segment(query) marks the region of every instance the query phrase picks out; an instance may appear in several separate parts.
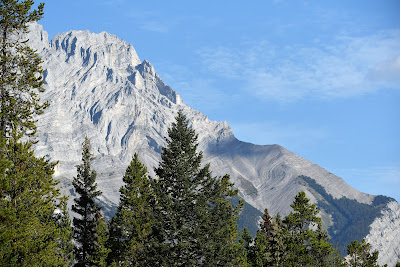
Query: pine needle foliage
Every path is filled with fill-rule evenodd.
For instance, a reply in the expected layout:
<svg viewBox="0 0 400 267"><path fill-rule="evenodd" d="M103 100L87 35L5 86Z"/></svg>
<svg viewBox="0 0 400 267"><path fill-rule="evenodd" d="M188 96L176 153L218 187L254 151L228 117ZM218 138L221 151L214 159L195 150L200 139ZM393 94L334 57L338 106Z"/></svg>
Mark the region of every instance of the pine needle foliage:
<svg viewBox="0 0 400 267"><path fill-rule="evenodd" d="M52 179L55 164L43 158L36 158L31 147L31 143L14 142L0 138L2 152L0 158L0 266L65 266L64 253L59 244L63 238L63 234L54 216L60 191L56 188L57 182Z"/></svg>
<svg viewBox="0 0 400 267"><path fill-rule="evenodd" d="M1 71L0 76L0 131L4 137L11 138L15 136L19 139L22 135L32 136L36 133L35 115L41 114L48 105L48 103L40 103L39 94L44 92L42 75L43 70L40 64L42 62L33 49L28 46L26 35L29 31L29 23L37 21L41 19L43 14L44 3L38 5L37 9L32 9L34 2L30 0L2 0L0 3L0 67Z"/></svg>
<svg viewBox="0 0 400 267"><path fill-rule="evenodd" d="M159 165L155 170L157 177L153 185L154 191L156 195L155 224L153 228L153 236L156 241L150 247L157 252L153 259L154 264L161 266L222 266L239 265L241 246L238 242L237 223L237 216L242 206L234 208L230 203L230 198L238 193L233 188L233 184L229 182L229 175L222 178L213 177L208 165L202 166L202 152L197 152L198 145L197 141L198 137L194 129L190 128L187 120L182 111L179 111L172 126L168 129L167 146L162 148L161 161Z"/></svg>
<svg viewBox="0 0 400 267"><path fill-rule="evenodd" d="M95 198L102 194L97 189L97 183L95 183L97 174L92 168L91 163L94 158L91 152L89 139L86 136L82 148L82 164L76 166L77 168L77 175L73 180L74 191L80 196L74 199L74 204L72 207L72 211L76 213L79 217L73 217L74 239L76 243L74 251L77 264L76 266L88 266L93 265L93 255L95 254L96 246L96 237L98 221L98 213L100 212L100 208L95 201Z"/></svg>
<svg viewBox="0 0 400 267"><path fill-rule="evenodd" d="M154 214L155 196L151 186L151 183L147 175L147 168L139 161L138 154L135 153L131 162L127 169L123 178L124 185L120 189L120 200L117 213L113 218L110 224L110 238L108 242L111 250L108 261L109 263L114 262L121 266L149 266L149 257L153 257L149 253L149 244L152 231L152 227L154 223Z"/></svg>

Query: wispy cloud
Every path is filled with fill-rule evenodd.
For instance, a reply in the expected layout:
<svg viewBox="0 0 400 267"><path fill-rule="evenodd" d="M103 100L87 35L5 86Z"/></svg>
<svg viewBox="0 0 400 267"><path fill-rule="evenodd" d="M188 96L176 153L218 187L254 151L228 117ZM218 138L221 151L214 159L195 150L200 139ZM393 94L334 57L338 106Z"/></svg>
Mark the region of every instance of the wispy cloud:
<svg viewBox="0 0 400 267"><path fill-rule="evenodd" d="M241 48L235 49L228 47L208 47L198 51L205 67L210 73L225 79L234 79L242 85L242 89L252 94L262 98L283 101L292 101L307 97L316 98L345 98L367 93L385 88L400 89L399 79L400 67L400 31L385 31L373 35L361 37L351 37L345 36L337 37L332 44L323 44L316 42L310 46L296 45L279 46L265 41L251 44L243 44Z"/></svg>

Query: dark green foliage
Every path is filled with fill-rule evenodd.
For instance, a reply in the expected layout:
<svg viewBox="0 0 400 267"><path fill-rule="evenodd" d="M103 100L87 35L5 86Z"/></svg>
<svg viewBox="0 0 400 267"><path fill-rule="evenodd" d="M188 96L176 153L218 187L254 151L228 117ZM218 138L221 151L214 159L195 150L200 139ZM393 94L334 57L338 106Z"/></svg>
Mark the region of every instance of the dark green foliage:
<svg viewBox="0 0 400 267"><path fill-rule="evenodd" d="M59 246L60 241L64 239L63 232L57 224L54 215L59 194L56 184L52 177L55 164L48 161L43 158L36 158L31 147L31 143L18 143L0 138L1 149L0 160L0 266L61 266L65 265L63 251Z"/></svg>
<svg viewBox="0 0 400 267"><path fill-rule="evenodd" d="M318 201L318 206L331 215L335 224L328 228L328 232L331 237L330 242L337 245L342 257L346 255L346 248L349 243L354 240L362 240L369 232L369 227L374 220L381 215L381 205L390 202L392 199L382 196L377 196L374 201L373 205L364 204L344 197L339 199L336 199L329 195L321 185L317 184L315 180L309 177L303 176L298 177L303 180L312 188L323 197L324 201Z"/></svg>
<svg viewBox="0 0 400 267"><path fill-rule="evenodd" d="M384 205L390 202L395 201L395 199L393 199L393 198L381 195L377 195L374 199L372 203L373 206L375 207L379 206Z"/></svg>
<svg viewBox="0 0 400 267"><path fill-rule="evenodd" d="M239 261L243 259L240 245L237 240L237 218L241 207L233 208L230 202L230 198L238 193L233 189L228 176L221 178L212 177L208 164L201 168L202 152L197 153L197 136L194 130L189 128L184 115L179 111L176 121L168 131L167 146L162 148L161 161L159 167L155 169L158 178L153 185L155 191L157 203L155 213L156 218L153 230L153 235L157 242L151 246L155 253L154 258L155 265L170 266L195 266L199 265L216 266L221 266L239 265Z"/></svg>
<svg viewBox="0 0 400 267"><path fill-rule="evenodd" d="M291 206L293 210L283 221L285 229L288 233L286 242L286 246L289 256L288 263L292 266L308 266L306 265L328 266L331 260L334 251L329 241L327 233L322 230L321 219L317 215L319 212L315 204L310 203L304 192L299 192Z"/></svg>
<svg viewBox="0 0 400 267"><path fill-rule="evenodd" d="M56 220L62 234L59 245L63 258L63 259L67 266L72 266L74 261L74 256L73 249L74 251L73 236L73 229L71 225L71 221L69 215L67 204L68 197L64 197L60 199L59 208L60 212L56 214Z"/></svg>
<svg viewBox="0 0 400 267"><path fill-rule="evenodd" d="M125 185L120 188L120 200L117 212L115 216L111 221L110 226L110 238L107 244L111 250L108 260L109 263L114 262L122 266L144 266L148 265L150 255L149 250L149 241L152 231L152 227L154 223L154 215L153 208L155 204L155 198L154 193L150 185L150 181L147 175L147 169L139 160L136 152L123 178Z"/></svg>
<svg viewBox="0 0 400 267"><path fill-rule="evenodd" d="M314 204L309 203L309 199L306 198L304 192L299 192L291 206L294 210L282 221L279 215L272 217L269 214L267 208L262 218L262 223L252 246L247 246L247 252L248 262L253 266L341 266L341 259L336 249L335 250L329 242L327 233L322 230L321 219L317 216L318 210ZM250 240L246 240L247 245Z"/></svg>
<svg viewBox="0 0 400 267"><path fill-rule="evenodd" d="M110 251L106 246L109 236L107 224L104 216L101 211L99 211L96 216L96 229L94 247L94 252L90 257L90 262L92 262L94 266L104 267L107 266L106 260Z"/></svg>
<svg viewBox="0 0 400 267"><path fill-rule="evenodd" d="M77 266L86 266L93 265L93 256L96 250L96 237L100 208L95 201L95 198L101 194L101 192L97 190L97 183L95 183L96 177L96 172L91 169L91 161L94 159L92 155L88 138L86 136L82 149L82 159L83 163L77 166L77 175L73 180L73 184L75 191L79 197L74 199L75 204L71 207L73 211L80 216L73 218L74 236L76 243L74 251L77 264Z"/></svg>
<svg viewBox="0 0 400 267"><path fill-rule="evenodd" d="M0 3L0 66L1 70L0 75L0 131L6 138L15 137L18 139L24 135L33 136L36 131L34 115L43 113L43 109L47 107L47 103L41 104L39 98L39 94L45 90L41 87L43 83L42 76L41 60L36 54L26 43L26 33L28 33L28 25L27 23L40 20L43 15L44 4L40 4L36 10L30 10L34 2L30 0L2 0Z"/></svg>
<svg viewBox="0 0 400 267"><path fill-rule="evenodd" d="M347 253L349 256L348 262L348 266L357 267L378 267L379 265L377 264L378 256L378 251L370 252L370 244L365 241L363 238L361 242L356 241L352 241L347 247Z"/></svg>

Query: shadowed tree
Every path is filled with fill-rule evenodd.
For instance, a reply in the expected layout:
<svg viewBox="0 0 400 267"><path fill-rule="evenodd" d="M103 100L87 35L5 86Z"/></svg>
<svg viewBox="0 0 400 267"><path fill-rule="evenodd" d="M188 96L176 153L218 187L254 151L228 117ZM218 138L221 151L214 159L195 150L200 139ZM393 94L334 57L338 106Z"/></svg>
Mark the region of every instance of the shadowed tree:
<svg viewBox="0 0 400 267"><path fill-rule="evenodd" d="M153 260L155 265L170 266L197 266L201 265L212 266L222 265L220 266L240 265L240 259L243 259L243 251L237 240L237 215L241 207L233 208L228 199L238 192L233 189L228 176L221 178L213 177L209 169L209 165L201 166L202 152L197 152L197 135L194 130L190 128L183 113L179 110L176 120L168 130L167 146L162 148L161 161L158 168L154 168L158 178L153 185L156 196L155 223L153 230L153 236L156 241L150 246L156 253Z"/></svg>
<svg viewBox="0 0 400 267"><path fill-rule="evenodd" d="M80 196L74 199L75 204L71 207L73 211L80 216L73 218L74 236L76 243L74 251L77 263L76 266L88 266L93 265L93 256L95 253L96 247L96 237L98 222L98 215L100 211L100 208L94 199L102 193L97 190L97 183L95 183L97 174L91 167L91 162L94 158L91 152L90 144L88 139L86 136L82 149L82 164L76 166L77 168L77 175L73 180L74 191Z"/></svg>

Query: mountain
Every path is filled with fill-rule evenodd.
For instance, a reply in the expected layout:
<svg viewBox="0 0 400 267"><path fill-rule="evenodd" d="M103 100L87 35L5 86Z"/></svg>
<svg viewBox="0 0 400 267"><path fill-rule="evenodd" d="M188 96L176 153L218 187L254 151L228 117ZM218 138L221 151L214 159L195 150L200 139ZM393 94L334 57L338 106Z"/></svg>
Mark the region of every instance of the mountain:
<svg viewBox="0 0 400 267"><path fill-rule="evenodd" d="M332 238L344 246L350 237L360 239L366 236L373 247L380 250L380 262L393 264L400 259L400 205L391 198L366 194L355 190L339 177L278 145L259 146L237 140L227 122L213 122L203 114L186 105L177 92L164 83L150 62L140 60L133 46L106 32L97 34L86 31L72 31L56 35L49 43L47 34L39 24L32 24L29 38L31 46L36 49L43 60L44 78L46 91L41 98L50 101L50 107L38 119L38 144L34 147L37 154L59 162L55 175L61 182L61 187L65 193L73 194L72 179L76 172L75 165L81 162L81 145L86 134L89 138L96 158L93 165L98 173L98 185L103 194L101 198L102 204L110 210L118 203L123 174L135 151L139 153L141 161L149 168L150 176L155 177L153 169L159 163L161 147L165 145L164 138L178 110L182 110L199 136L199 147L204 153L204 162L210 164L214 175L229 174L250 208L243 212L250 217L267 207L272 215L278 213L284 216L291 211L290 205L298 191L304 190L313 203L318 203L324 223ZM258 223L253 219L252 228Z"/></svg>

